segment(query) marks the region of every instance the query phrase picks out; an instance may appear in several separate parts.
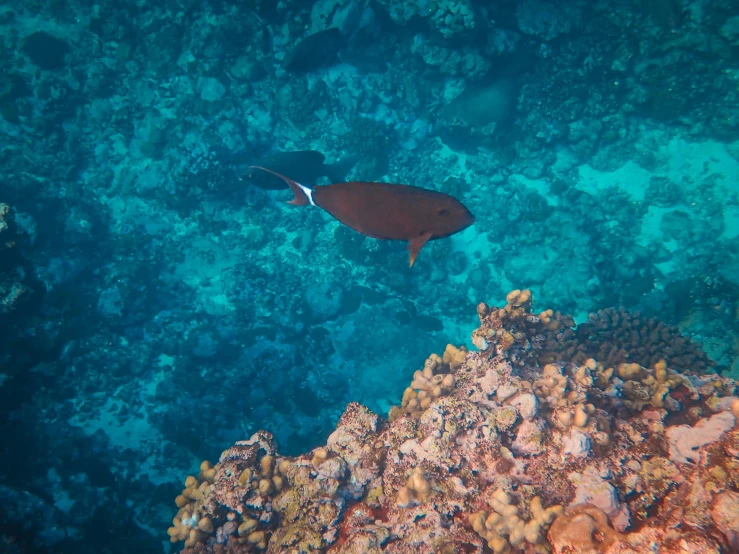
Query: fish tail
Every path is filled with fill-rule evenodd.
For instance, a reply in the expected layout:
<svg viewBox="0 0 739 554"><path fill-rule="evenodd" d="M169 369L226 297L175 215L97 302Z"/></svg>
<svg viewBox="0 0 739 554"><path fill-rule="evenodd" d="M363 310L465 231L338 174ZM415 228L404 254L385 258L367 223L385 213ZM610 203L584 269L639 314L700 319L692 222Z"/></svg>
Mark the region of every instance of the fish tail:
<svg viewBox="0 0 739 554"><path fill-rule="evenodd" d="M250 169L259 169L272 174L284 180L288 184L294 195L294 198L287 203L297 206L308 205L315 205L312 196L313 190L281 174L266 168L258 166L249 166Z"/></svg>

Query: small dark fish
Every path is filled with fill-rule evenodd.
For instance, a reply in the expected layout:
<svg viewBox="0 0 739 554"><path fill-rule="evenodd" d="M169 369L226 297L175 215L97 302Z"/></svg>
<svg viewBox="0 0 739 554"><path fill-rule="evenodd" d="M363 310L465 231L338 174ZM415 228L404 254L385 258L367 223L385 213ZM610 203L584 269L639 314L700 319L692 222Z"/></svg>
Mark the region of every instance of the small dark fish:
<svg viewBox="0 0 739 554"><path fill-rule="evenodd" d="M647 9L649 14L657 25L673 34L678 32L680 26L684 15L684 10L678 0L650 0L646 4Z"/></svg>
<svg viewBox="0 0 739 554"><path fill-rule="evenodd" d="M295 196L289 203L295 205L314 205L322 208L341 223L364 235L377 239L408 241L411 267L422 247L429 241L453 235L465 229L474 223L475 217L458 199L443 193L408 185L371 182L354 182L338 183L310 188L267 168L255 166L253 168L271 173L286 181Z"/></svg>
<svg viewBox="0 0 739 554"><path fill-rule="evenodd" d="M310 35L301 40L286 56L283 61L282 66L286 71L307 73L338 62L338 55L347 45L347 39L338 28L330 28Z"/></svg>
<svg viewBox="0 0 739 554"><path fill-rule="evenodd" d="M324 155L319 152L310 150L308 151L276 152L267 155L258 162L260 167L266 168L276 173L290 174L297 177L299 181L310 186L314 185L319 178L324 176L333 182L342 182L359 158L355 156L350 156L334 164L326 164ZM279 178L267 173L259 172L251 172L246 174L247 180L257 187L268 190L280 190L285 188L285 183Z"/></svg>
<svg viewBox="0 0 739 554"><path fill-rule="evenodd" d="M371 42L366 40L359 42L355 42L348 48L344 51L339 53L338 57L340 62L354 66L359 72L366 73L386 72L388 68L388 53L383 42L373 39Z"/></svg>
<svg viewBox="0 0 739 554"><path fill-rule="evenodd" d="M517 95L517 87L513 81L499 80L494 82L481 85L473 85L466 87L463 92L442 108L441 116L450 121L457 119L469 125L482 128L491 123L502 124L514 118L516 109Z"/></svg>

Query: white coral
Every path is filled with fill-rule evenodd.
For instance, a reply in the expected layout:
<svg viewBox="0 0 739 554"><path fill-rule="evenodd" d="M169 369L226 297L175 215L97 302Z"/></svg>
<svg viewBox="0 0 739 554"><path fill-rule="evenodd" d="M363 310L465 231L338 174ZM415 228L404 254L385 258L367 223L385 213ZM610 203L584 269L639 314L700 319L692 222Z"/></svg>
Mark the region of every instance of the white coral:
<svg viewBox="0 0 739 554"><path fill-rule="evenodd" d="M720 412L707 419L700 420L695 426L681 425L669 427L666 432L669 443L669 453L672 461L681 463L698 461L699 457L698 449L710 443L718 440L723 433L732 429L736 423L735 417L729 412Z"/></svg>

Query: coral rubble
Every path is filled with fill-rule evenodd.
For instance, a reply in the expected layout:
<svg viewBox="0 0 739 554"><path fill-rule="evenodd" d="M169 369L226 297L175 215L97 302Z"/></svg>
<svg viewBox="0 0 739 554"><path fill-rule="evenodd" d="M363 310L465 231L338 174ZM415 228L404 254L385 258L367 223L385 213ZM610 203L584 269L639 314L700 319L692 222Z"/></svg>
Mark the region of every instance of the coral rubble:
<svg viewBox="0 0 739 554"><path fill-rule="evenodd" d="M443 356L431 355L386 420L355 402L349 405L325 445L295 458L279 456L271 434L262 431L226 450L215 467L204 461L197 477L190 475L176 501L179 511L169 532L172 542L186 541L184 552L352 553L471 552L647 552L658 544L661 552L732 552L739 546L739 386L734 380L689 368L674 369L664 358L645 366L623 361L610 365L597 359L570 359L560 354L555 361L541 361L543 351L551 352L553 332L566 354L573 319L549 310L537 315L532 312L532 294L526 290L510 292L502 309L478 304L480 327L473 332L474 353L449 345Z"/></svg>

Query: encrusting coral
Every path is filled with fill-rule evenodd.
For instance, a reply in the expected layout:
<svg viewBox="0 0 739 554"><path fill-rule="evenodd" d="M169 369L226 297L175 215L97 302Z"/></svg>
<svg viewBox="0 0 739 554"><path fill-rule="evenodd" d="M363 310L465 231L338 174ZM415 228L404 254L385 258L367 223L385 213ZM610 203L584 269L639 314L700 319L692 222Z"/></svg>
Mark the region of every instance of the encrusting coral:
<svg viewBox="0 0 739 554"><path fill-rule="evenodd" d="M511 292L502 308L479 304L480 327L473 332L474 353L450 345L442 357L431 355L386 421L358 403L350 404L324 446L295 458L279 457L270 433L261 432L225 451L215 467L204 461L198 477L189 476L177 501L179 511L169 532L173 542L185 540L185 552L351 553L574 552L634 553L652 551L657 544L661 553L735 552L739 545L739 388L734 380L701 371L677 371L663 358L646 367L632 361L610 365L599 360L548 356L555 339L565 346L573 318L548 310L537 315L531 311L533 298L527 290Z"/></svg>

